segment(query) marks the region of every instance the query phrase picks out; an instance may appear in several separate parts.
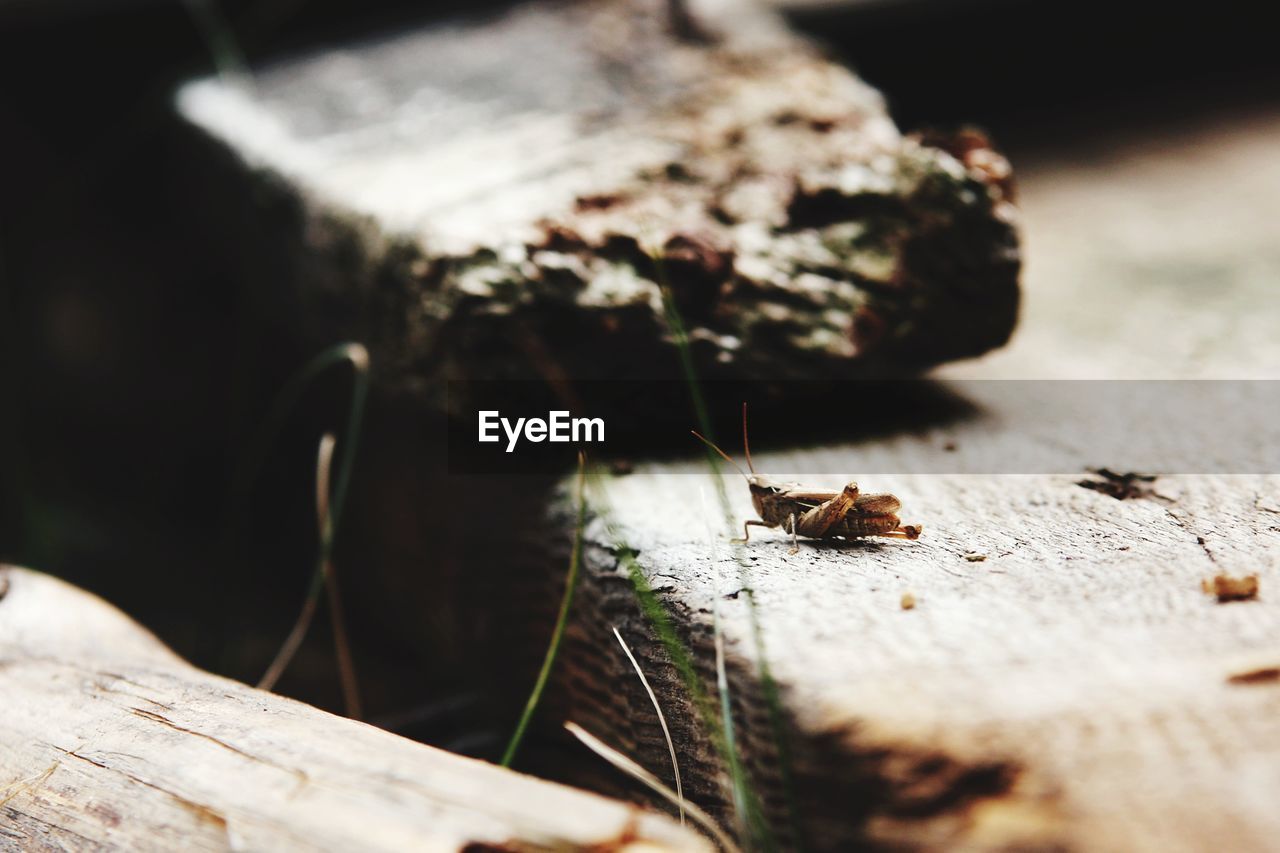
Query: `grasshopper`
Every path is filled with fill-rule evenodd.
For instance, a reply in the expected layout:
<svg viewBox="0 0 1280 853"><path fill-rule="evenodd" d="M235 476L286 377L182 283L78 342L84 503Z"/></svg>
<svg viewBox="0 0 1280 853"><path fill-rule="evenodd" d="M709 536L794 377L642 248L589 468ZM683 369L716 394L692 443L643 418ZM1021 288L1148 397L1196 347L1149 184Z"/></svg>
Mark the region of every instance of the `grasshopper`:
<svg viewBox="0 0 1280 853"><path fill-rule="evenodd" d="M733 541L748 542L750 526L780 527L793 537L792 555L798 552L798 536L817 539L842 537L848 539L872 536L917 539L923 529L918 525L902 525L897 514L902 502L892 494L861 494L856 483L849 482L841 492L813 490L798 483L780 482L755 471L747 437L747 407L743 404L743 442L750 475L743 471L724 451L697 432L692 433L737 469L747 481L759 520L749 519L744 522L744 538Z"/></svg>

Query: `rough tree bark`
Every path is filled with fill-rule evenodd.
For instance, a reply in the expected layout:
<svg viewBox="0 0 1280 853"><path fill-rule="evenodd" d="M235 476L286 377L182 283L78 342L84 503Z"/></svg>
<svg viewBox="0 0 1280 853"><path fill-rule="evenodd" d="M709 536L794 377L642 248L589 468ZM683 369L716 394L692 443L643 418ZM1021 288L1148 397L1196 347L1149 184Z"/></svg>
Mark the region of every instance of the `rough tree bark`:
<svg viewBox="0 0 1280 853"><path fill-rule="evenodd" d="M793 36L754 3L691 4L694 33L673 24L668 4L643 0L593 0L520 5L491 19L436 26L285 62L255 72L252 89L216 79L192 83L179 93L182 114L248 165L258 195L293 200L263 205L310 332L322 337L353 336L369 341L384 384L438 399L442 379L679 377L678 359L659 289L665 282L688 328L696 366L706 378L819 378L916 368L981 353L1006 342L1016 318L1018 259L1007 163L976 134L928 143L899 134L876 92Z"/></svg>

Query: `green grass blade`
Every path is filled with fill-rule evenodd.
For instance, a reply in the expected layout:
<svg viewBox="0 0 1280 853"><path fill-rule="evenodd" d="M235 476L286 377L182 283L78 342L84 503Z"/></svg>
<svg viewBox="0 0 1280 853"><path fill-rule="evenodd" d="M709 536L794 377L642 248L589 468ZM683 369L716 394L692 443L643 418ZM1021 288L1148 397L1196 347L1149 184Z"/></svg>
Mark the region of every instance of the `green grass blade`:
<svg viewBox="0 0 1280 853"><path fill-rule="evenodd" d="M758 662L758 670L779 762L779 770L788 807L789 819L797 846L803 848L803 831L795 796L789 744L789 734L782 711L780 694L768 664L763 632L754 595L750 566L739 545L734 550L741 585L746 591L750 628ZM655 251L653 256L667 323L679 353L683 375L701 432L713 443L715 438L690 347L687 331L670 288L661 255ZM704 454L712 473L718 499L730 537L736 535L733 512L719 467L720 459L710 447L704 447ZM744 816L748 824L753 827L757 843L765 849L776 847L772 832L762 812L757 810ZM735 788L748 785L744 776L734 778ZM743 802L748 804L759 801L743 794ZM722 694L722 706L727 701ZM738 772L745 770L738 764Z"/></svg>
<svg viewBox="0 0 1280 853"><path fill-rule="evenodd" d="M725 666L723 635L720 629L718 601L713 606L713 636L718 694L720 699L720 711L729 762L731 779L743 781L733 786L736 813L744 818L750 815L752 806L748 803L746 778L737 749L729 688Z"/></svg>
<svg viewBox="0 0 1280 853"><path fill-rule="evenodd" d="M594 514L602 522L611 545L630 581L640 609L655 633L684 684L694 708L720 759L730 772L735 806L743 803L743 810L737 812L740 822L751 827L757 846L768 848L772 843L762 817L763 812L749 784L728 732L732 724L731 717L727 727L722 712L727 696L727 682L719 704L712 699L694 665L691 654L679 637L667 611L653 590L635 556L635 551L626 545L616 524L603 484L604 473L593 468L593 486L598 496L593 501Z"/></svg>
<svg viewBox="0 0 1280 853"><path fill-rule="evenodd" d="M217 73L224 81L247 85L251 80L247 61L233 30L217 0L184 0L184 5L194 25L207 48Z"/></svg>
<svg viewBox="0 0 1280 853"><path fill-rule="evenodd" d="M578 462L576 527L567 580L558 615L543 663L530 696L500 762L505 767L511 766L528 726L536 710L547 683L562 642L581 567L587 506L585 494L586 466L585 454L580 452Z"/></svg>

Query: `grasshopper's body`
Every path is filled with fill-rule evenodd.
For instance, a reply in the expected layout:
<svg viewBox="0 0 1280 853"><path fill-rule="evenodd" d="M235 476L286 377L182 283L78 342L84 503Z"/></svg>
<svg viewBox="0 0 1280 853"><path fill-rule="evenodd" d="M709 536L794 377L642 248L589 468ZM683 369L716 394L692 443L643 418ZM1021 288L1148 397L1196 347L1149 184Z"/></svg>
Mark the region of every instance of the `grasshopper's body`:
<svg viewBox="0 0 1280 853"><path fill-rule="evenodd" d="M860 494L856 483L848 483L841 492L816 491L795 483L779 483L763 475L754 474L748 477L753 504L761 520L748 520L744 525L744 540L749 538L749 526L779 527L795 536L815 538L886 536L912 539L919 538L919 526L902 525L897 513L901 506L899 499L890 494Z"/></svg>
<svg viewBox="0 0 1280 853"><path fill-rule="evenodd" d="M744 445L751 474L746 476L753 504L761 520L747 520L744 524L744 541L749 541L749 526L780 527L793 537L793 553L798 549L797 536L820 539L840 537L847 539L874 536L917 539L922 529L917 525L902 525L897 513L901 506L899 499L891 494L861 494L855 482L847 484L841 492L813 490L797 483L783 483L755 472L746 438L746 408L744 403ZM704 441L732 464L732 459L717 447L695 432L696 436Z"/></svg>

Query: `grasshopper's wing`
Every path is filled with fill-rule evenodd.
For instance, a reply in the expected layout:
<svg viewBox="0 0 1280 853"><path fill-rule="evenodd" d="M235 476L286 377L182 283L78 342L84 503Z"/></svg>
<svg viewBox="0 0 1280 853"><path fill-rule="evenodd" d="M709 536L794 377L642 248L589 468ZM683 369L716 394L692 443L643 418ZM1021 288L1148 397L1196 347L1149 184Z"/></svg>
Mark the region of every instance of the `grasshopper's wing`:
<svg viewBox="0 0 1280 853"><path fill-rule="evenodd" d="M854 504L855 511L862 514L877 515L895 514L901 509L901 501L893 495L887 494L860 494Z"/></svg>
<svg viewBox="0 0 1280 853"><path fill-rule="evenodd" d="M859 494L853 503L852 509L856 512L870 515L893 514L900 510L901 502L897 497L889 494ZM842 493L829 491L793 490L784 493L782 497L808 507L812 508L838 497Z"/></svg>
<svg viewBox="0 0 1280 853"><path fill-rule="evenodd" d="M809 506L815 506L835 498L842 493L831 491L818 491L802 489L784 491L779 497Z"/></svg>

